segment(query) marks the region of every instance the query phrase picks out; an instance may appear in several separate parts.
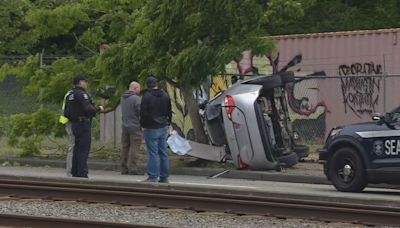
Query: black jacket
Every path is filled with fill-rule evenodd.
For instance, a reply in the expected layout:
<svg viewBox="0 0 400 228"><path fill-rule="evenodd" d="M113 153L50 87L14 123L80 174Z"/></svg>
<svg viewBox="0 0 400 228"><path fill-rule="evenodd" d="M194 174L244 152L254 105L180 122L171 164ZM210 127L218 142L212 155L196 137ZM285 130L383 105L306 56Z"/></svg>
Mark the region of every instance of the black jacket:
<svg viewBox="0 0 400 228"><path fill-rule="evenodd" d="M167 93L160 89L150 89L144 93L141 104L140 113L140 122L142 127L152 129L162 128L170 124L172 116L171 106L171 102Z"/></svg>
<svg viewBox="0 0 400 228"><path fill-rule="evenodd" d="M100 109L94 105L92 101L91 96L87 93L85 89L80 87L77 87L73 88L72 93L68 96L67 97L67 105L68 109L65 114L68 119L72 122L77 122L82 120L83 119L90 119L96 115L96 113L100 111Z"/></svg>

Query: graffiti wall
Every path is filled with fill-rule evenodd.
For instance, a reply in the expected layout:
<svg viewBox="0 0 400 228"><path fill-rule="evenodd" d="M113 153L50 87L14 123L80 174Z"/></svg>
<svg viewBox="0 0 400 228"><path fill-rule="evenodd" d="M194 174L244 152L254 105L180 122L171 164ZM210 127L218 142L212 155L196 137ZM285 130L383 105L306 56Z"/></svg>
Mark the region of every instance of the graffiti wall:
<svg viewBox="0 0 400 228"><path fill-rule="evenodd" d="M380 87L382 78L380 77L374 77L372 76L382 75L382 64L376 64L372 62L367 63L355 63L348 65L343 65L339 66L338 70L340 78L341 88L343 100L343 104L345 109L346 114L350 109L357 117L362 118L362 115L367 114L371 115L372 113L376 112L379 104Z"/></svg>
<svg viewBox="0 0 400 228"><path fill-rule="evenodd" d="M400 86L400 77L388 78L385 89L383 78L385 72L390 75L400 74L400 49L397 40L400 29L383 30L362 31L281 36L272 37L278 42L279 58L279 67L284 65L297 55L302 54L302 61L289 69L295 71L297 76L318 75L317 79L303 80L295 84L289 94L289 104L292 110L292 116L295 121L295 126L303 131L307 136L317 129L316 136L324 138L330 129L335 126L352 123L371 120L371 114L377 112L384 112L384 102L389 110L400 105L400 93L394 91ZM387 97L384 96L385 90Z"/></svg>

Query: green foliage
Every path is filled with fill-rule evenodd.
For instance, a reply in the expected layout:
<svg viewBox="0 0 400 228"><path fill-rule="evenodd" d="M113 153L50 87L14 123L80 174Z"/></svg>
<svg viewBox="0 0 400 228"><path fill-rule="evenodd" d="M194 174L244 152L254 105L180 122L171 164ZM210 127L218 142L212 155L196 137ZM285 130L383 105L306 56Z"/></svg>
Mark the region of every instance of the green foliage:
<svg viewBox="0 0 400 228"><path fill-rule="evenodd" d="M369 0L320 0L315 2L312 6L306 8L304 12L304 17L298 18L294 20L288 20L277 23L271 23L266 26L268 32L275 35L290 34L297 34L319 32L324 32L345 31L367 29L400 28L400 2L396 0L387 0L383 1Z"/></svg>
<svg viewBox="0 0 400 228"><path fill-rule="evenodd" d="M33 44L35 39L33 36L29 36L26 32L25 26L24 17L29 7L23 0L15 0L11 1L0 1L0 25L1 23L0 32L1 33L0 40L0 53L25 53Z"/></svg>
<svg viewBox="0 0 400 228"><path fill-rule="evenodd" d="M13 114L22 113L31 113L39 107L34 97L26 96L23 95L22 91L24 83L17 83L15 77L9 76L4 79L0 84L0 116L4 116L4 120L0 120L0 127L7 123L6 118L7 117ZM8 129L6 126L4 129Z"/></svg>
<svg viewBox="0 0 400 228"><path fill-rule="evenodd" d="M242 51L252 49L258 54L267 54L274 48L270 42L259 38L262 33L261 22L265 16L266 6L255 1L169 1L151 0L147 5L138 19L142 24L139 34L131 48L127 50L135 63L147 66L139 72L139 76L143 76L151 72L157 75L162 75L166 76L182 85L189 84L195 87L202 83L207 76L223 72L225 65L234 59L239 59ZM145 50L140 53L136 50Z"/></svg>
<svg viewBox="0 0 400 228"><path fill-rule="evenodd" d="M305 15L305 11L315 4L316 0L289 0L291 1L283 0L272 0L268 3L270 7L265 15L264 24L267 26L272 26L276 27L285 26L289 23L301 19ZM266 30L267 33L274 33L274 30L270 31Z"/></svg>
<svg viewBox="0 0 400 228"><path fill-rule="evenodd" d="M33 56L25 62L16 64L17 68L5 64L0 71L0 75L14 74L21 79L29 79L30 83L24 91L29 95L38 95L41 101L55 102L68 87L65 83L77 72L86 73L94 78L96 95L111 99L120 95L131 80L142 80L150 73L168 77L181 84L199 85L209 75L215 75L224 70L224 66L233 59L239 59L242 51L251 48L257 54L266 54L274 48L272 42L259 38L263 31L262 22L273 16L275 10L283 9L286 16L299 14L303 6L298 2L308 2L312 0L294 1L272 0L267 4L255 0L249 1L171 1L152 0L148 1L132 0L104 1L96 0L74 1L35 1L21 0L14 3L19 5L18 12L22 18L15 29L20 32L21 37L35 39L30 46L25 44L27 52L45 49L50 51L58 49L59 53L83 54L88 57L74 61L74 55L64 59L57 60L50 66L39 66L39 55ZM97 54L99 45L107 43L112 46L101 55ZM115 104L117 99L114 98L111 104ZM11 5L3 3L9 9Z"/></svg>
<svg viewBox="0 0 400 228"><path fill-rule="evenodd" d="M25 82L29 82L27 86L23 89L24 94L28 96L37 97L39 101L50 103L61 103L65 93L72 87L72 80L75 75L84 72L84 65L73 58L62 58L55 61L50 65L39 66L39 56L31 56L25 61L20 61L14 66L5 63L0 70L0 78L5 77L8 75L16 75L17 80L22 83Z"/></svg>
<svg viewBox="0 0 400 228"><path fill-rule="evenodd" d="M32 32L34 34L41 38L56 37L54 36L64 35L70 32L71 29L75 26L77 22L82 21L89 20L88 16L78 5L72 4L62 5L53 9L33 8L28 11L25 17L25 21L27 25L33 27Z"/></svg>
<svg viewBox="0 0 400 228"><path fill-rule="evenodd" d="M86 44L86 47L91 50L95 50L105 41L103 37L106 35L100 26L96 26L94 27L89 29L83 33L79 39L79 43L76 45L78 45L81 43Z"/></svg>
<svg viewBox="0 0 400 228"><path fill-rule="evenodd" d="M20 141L17 147L21 149L23 150L15 155L18 157L29 157L36 156L40 154L39 146L42 139L41 137L31 137L33 136L25 138L23 141Z"/></svg>
<svg viewBox="0 0 400 228"><path fill-rule="evenodd" d="M58 122L58 115L55 113L47 109L40 109L32 114L15 114L10 117L10 125L11 127L8 133L8 141L9 145L17 147L23 149L19 156L27 156L38 155L40 151L38 147L43 139L43 136L51 135L54 134L59 135L62 130L62 126Z"/></svg>
<svg viewBox="0 0 400 228"><path fill-rule="evenodd" d="M98 0L16 0L0 2L0 20L4 25L1 29L3 35L0 39L0 55L19 54L27 54L31 56L22 62L7 61L0 67L0 80L9 75L15 75L19 82L27 83L23 90L25 95L37 98L43 108L32 114L19 114L11 117L10 143L26 149L30 143L34 148L42 135L51 134L57 135L56 113L45 109L50 103L60 107L64 94L71 86L71 80L77 74L86 74L90 80L90 90L96 98L106 98L111 108L118 103L120 96L132 80L144 81L149 74L167 78L191 92L190 87L197 87L210 75L217 75L225 70L225 65L240 58L243 51L250 49L256 54L267 54L275 48L271 41L262 38L265 23L273 23L272 19L280 18L281 25L287 19L297 18L313 0L272 0L268 1L248 0L244 1L230 0L206 0L202 1L190 0L114 0L110 1ZM44 63L41 53L64 56ZM99 47L106 43L109 47L100 53ZM190 113L198 114L198 110L189 110ZM20 137L26 138L28 143L23 143ZM184 96L194 99L189 93ZM33 149L28 154L38 153Z"/></svg>

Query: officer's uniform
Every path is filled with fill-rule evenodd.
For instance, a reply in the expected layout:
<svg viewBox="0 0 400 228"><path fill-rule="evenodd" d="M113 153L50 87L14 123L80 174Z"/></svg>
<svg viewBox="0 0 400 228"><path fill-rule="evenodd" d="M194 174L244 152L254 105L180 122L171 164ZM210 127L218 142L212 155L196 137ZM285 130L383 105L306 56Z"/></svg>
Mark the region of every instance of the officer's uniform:
<svg viewBox="0 0 400 228"><path fill-rule="evenodd" d="M88 177L88 173L87 162L91 144L91 124L92 118L101 110L93 104L91 97L84 88L77 86L73 90L72 95L68 97L69 119L71 123L72 127L72 131L75 137L75 144L73 152L72 164L72 168L71 172L73 177Z"/></svg>
<svg viewBox="0 0 400 228"><path fill-rule="evenodd" d="M75 143L75 138L72 131L72 125L70 121L69 120L70 112L69 103L66 101L70 100L70 96L72 96L73 92L72 88L65 94L62 106L63 115L60 116L59 121L60 123L65 125L65 128L68 135L68 139L69 141L68 145L68 149L66 161L66 168L67 176L72 176L71 172L72 166L72 162L73 150Z"/></svg>

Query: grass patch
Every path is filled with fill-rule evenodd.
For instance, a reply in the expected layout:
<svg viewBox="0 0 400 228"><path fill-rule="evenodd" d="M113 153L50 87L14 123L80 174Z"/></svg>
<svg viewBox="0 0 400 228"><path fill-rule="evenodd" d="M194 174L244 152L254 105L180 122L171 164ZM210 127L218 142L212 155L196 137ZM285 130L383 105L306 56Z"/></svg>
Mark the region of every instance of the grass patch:
<svg viewBox="0 0 400 228"><path fill-rule="evenodd" d="M3 137L0 137L0 156L3 157L15 157L16 155L17 154L21 152L21 149L17 149L19 148L12 147L7 144L7 138Z"/></svg>
<svg viewBox="0 0 400 228"><path fill-rule="evenodd" d="M50 137L46 137L39 146L40 154L34 157L50 159L65 159L68 151L68 137L58 138ZM90 157L94 159L105 160L119 160L120 152L120 148L114 148L113 144L97 140L93 140L92 143ZM0 156L5 157L18 157L18 155L21 151L21 149L9 146L7 143L7 138L2 137L0 140Z"/></svg>
<svg viewBox="0 0 400 228"><path fill-rule="evenodd" d="M322 147L325 145L320 143L322 142L310 141L303 141L301 142L297 142L297 144L301 145L305 145L309 147L309 156L305 158L304 157L304 161L306 161L317 162L318 160L319 155L318 154L318 149L324 148Z"/></svg>

